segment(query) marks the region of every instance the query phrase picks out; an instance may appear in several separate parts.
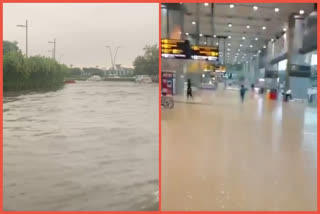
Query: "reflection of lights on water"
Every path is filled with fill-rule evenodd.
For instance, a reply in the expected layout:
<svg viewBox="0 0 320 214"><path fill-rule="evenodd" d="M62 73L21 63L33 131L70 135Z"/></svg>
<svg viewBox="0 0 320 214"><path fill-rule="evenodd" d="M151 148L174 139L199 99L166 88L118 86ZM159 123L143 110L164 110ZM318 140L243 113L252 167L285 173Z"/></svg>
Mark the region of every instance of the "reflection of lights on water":
<svg viewBox="0 0 320 214"><path fill-rule="evenodd" d="M278 122L281 121L282 121L282 105L281 107L279 106L280 107L275 107L277 108L275 112L275 116L276 122L280 123Z"/></svg>
<svg viewBox="0 0 320 214"><path fill-rule="evenodd" d="M263 110L263 98L259 98L257 103L258 105L258 109L257 114L258 112L258 118L262 118Z"/></svg>
<svg viewBox="0 0 320 214"><path fill-rule="evenodd" d="M317 114L316 110L315 110L311 108L306 108L304 112L304 124L307 125L312 124L316 125L317 123Z"/></svg>
<svg viewBox="0 0 320 214"><path fill-rule="evenodd" d="M271 136L272 138L271 140L272 144L272 148L273 152L277 152L279 149L280 143L279 139L281 135L282 131L283 132L281 124L282 124L282 107L284 106L272 106L273 110L274 110L272 114L273 114L272 121L272 132Z"/></svg>

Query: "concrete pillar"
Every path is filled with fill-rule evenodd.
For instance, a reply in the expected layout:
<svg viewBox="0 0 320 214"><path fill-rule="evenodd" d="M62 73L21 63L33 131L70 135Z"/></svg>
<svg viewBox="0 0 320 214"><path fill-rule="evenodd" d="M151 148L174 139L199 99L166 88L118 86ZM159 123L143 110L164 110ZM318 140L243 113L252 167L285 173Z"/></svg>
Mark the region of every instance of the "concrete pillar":
<svg viewBox="0 0 320 214"><path fill-rule="evenodd" d="M304 61L304 57L299 52L299 50L302 46L303 39L304 25L303 26L304 19L302 15L292 14L289 18L288 24L289 22L287 41L288 53L288 57L286 75L286 79L285 88L286 90L291 89L292 95L293 98L302 99L307 99L307 91L310 86L311 88L310 74L310 70L302 68L309 68L304 66L310 66Z"/></svg>
<svg viewBox="0 0 320 214"><path fill-rule="evenodd" d="M179 37L183 40L185 40L185 36L184 23L184 11L182 7L180 11L179 10L180 15L179 13L180 17L180 21L179 19L180 23L181 37Z"/></svg>
<svg viewBox="0 0 320 214"><path fill-rule="evenodd" d="M199 45L200 43L200 34L199 36L200 32L200 5L198 2L196 5L196 32L195 39L196 45Z"/></svg>
<svg viewBox="0 0 320 214"><path fill-rule="evenodd" d="M174 39L180 39L185 40L186 38L184 27L184 9L183 5L179 4L168 4L167 7L168 9L166 13L167 13L166 24L167 38ZM186 66L186 61L188 60L176 59L166 59L162 58L162 70L173 71L175 74L175 80L174 84L175 92L176 94L181 95L184 93L184 69Z"/></svg>
<svg viewBox="0 0 320 214"><path fill-rule="evenodd" d="M211 29L211 34L212 34L211 36L213 36L215 32L213 31L215 31L214 28L214 3L212 3L211 6L211 17L210 21ZM211 46L214 46L214 41L213 37L211 37Z"/></svg>
<svg viewBox="0 0 320 214"><path fill-rule="evenodd" d="M169 38L169 31L168 24L169 20L168 15L168 9L164 7L162 7L161 10L161 38Z"/></svg>
<svg viewBox="0 0 320 214"><path fill-rule="evenodd" d="M257 77L256 61L258 60L253 59L251 63L246 63L247 65L247 67L249 75L249 82L250 84L254 84L255 83L256 75Z"/></svg>
<svg viewBox="0 0 320 214"><path fill-rule="evenodd" d="M271 64L271 61L274 57L276 53L275 52L275 43L276 42L272 41L267 44L266 56L265 60L265 69L264 76L265 80L264 85L266 89L277 89L278 85L277 86L278 71L277 64Z"/></svg>
<svg viewBox="0 0 320 214"><path fill-rule="evenodd" d="M179 39L183 39L185 38L184 25L184 11L182 6L177 7L176 4L172 6L168 5L165 7L161 9L161 21L162 19L161 26L161 37L164 38Z"/></svg>
<svg viewBox="0 0 320 214"><path fill-rule="evenodd" d="M186 64L186 60L180 60L176 62L178 63L178 65L176 71L175 79L176 78L175 87L176 91L175 89L177 95L182 95L184 94L184 90L185 74Z"/></svg>

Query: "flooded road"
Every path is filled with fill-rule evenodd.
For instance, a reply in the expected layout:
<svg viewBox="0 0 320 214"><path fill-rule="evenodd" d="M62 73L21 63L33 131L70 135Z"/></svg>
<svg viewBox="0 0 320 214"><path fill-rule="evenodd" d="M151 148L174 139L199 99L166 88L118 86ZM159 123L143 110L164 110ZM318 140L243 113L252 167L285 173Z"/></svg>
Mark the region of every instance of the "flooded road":
<svg viewBox="0 0 320 214"><path fill-rule="evenodd" d="M105 82L78 82L74 84L65 85L63 89L54 92L40 93L35 93L11 97L4 97L3 111L4 157L4 210L150 210L158 210L158 84L138 85L133 83Z"/></svg>

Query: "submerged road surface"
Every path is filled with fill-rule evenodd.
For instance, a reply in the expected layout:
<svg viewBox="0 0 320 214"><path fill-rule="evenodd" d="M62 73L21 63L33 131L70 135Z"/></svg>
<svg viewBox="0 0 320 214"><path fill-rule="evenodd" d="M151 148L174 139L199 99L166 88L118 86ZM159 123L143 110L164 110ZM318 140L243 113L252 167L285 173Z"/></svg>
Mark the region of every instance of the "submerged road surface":
<svg viewBox="0 0 320 214"><path fill-rule="evenodd" d="M152 210L158 210L158 85L139 85L132 83L106 82L79 82L75 84L66 85L63 89L54 92L26 94L18 96L4 97L3 111L4 157L4 210Z"/></svg>

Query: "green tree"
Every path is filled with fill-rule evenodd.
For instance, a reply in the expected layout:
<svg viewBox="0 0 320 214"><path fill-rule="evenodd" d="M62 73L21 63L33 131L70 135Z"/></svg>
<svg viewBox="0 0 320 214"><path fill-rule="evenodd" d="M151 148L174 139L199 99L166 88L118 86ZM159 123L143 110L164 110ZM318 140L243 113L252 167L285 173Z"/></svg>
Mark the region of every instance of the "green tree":
<svg viewBox="0 0 320 214"><path fill-rule="evenodd" d="M140 75L147 74L147 67L146 69L147 62L144 56L140 56L136 57L136 58L133 63L134 68L134 72L136 75Z"/></svg>
<svg viewBox="0 0 320 214"><path fill-rule="evenodd" d="M4 40L6 41L3 41L3 55L4 55L10 52L16 52L20 51L17 45L18 43L16 41L12 42L8 41Z"/></svg>
<svg viewBox="0 0 320 214"><path fill-rule="evenodd" d="M158 75L159 67L159 49L157 45L152 45L150 46L148 45L143 48L144 52L145 52L143 56L137 56L133 63L134 69L134 73L137 75L150 75L154 76Z"/></svg>
<svg viewBox="0 0 320 214"><path fill-rule="evenodd" d="M33 90L40 89L49 89L56 88L63 85L65 76L68 72L68 68L64 65L58 63L57 61L50 58L39 56L34 56L27 58L23 56L21 52L18 48L15 42L4 41L3 54L3 91L14 90L24 90L29 89Z"/></svg>
<svg viewBox="0 0 320 214"><path fill-rule="evenodd" d="M24 64L24 59L21 53L10 51L3 56L3 88L4 90L12 88L20 89L19 88L20 85L19 82L24 82L27 78L28 74L26 72L25 73L23 68Z"/></svg>
<svg viewBox="0 0 320 214"><path fill-rule="evenodd" d="M98 68L92 67L88 68L83 68L83 72L84 72L86 76L98 75L102 77L103 75L104 77L104 71Z"/></svg>
<svg viewBox="0 0 320 214"><path fill-rule="evenodd" d="M80 68L74 67L76 68L72 68L68 69L67 74L68 77L80 77L82 73L82 70Z"/></svg>

